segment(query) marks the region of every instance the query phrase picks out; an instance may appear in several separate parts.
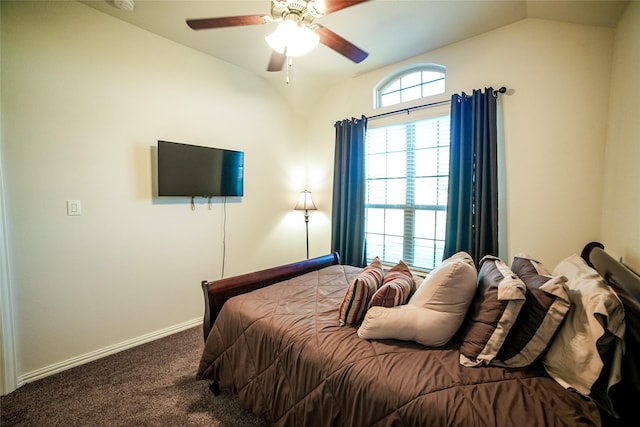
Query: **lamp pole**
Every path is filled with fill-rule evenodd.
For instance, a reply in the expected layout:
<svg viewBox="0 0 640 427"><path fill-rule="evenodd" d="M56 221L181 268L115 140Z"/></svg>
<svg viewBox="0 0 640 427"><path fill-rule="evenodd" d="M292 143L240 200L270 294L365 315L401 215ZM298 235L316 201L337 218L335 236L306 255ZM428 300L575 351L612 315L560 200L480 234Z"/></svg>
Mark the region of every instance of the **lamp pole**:
<svg viewBox="0 0 640 427"><path fill-rule="evenodd" d="M309 216L308 211L306 208L304 216L305 220L306 236L306 251L307 259L309 259L309 233L308 229L309 221Z"/></svg>

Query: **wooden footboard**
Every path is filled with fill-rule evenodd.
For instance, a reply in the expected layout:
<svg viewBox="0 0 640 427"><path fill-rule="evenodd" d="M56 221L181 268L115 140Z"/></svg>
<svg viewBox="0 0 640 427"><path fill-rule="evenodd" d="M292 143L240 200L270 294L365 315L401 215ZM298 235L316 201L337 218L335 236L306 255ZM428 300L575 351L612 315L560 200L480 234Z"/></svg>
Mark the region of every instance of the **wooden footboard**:
<svg viewBox="0 0 640 427"><path fill-rule="evenodd" d="M205 281L201 283L204 294L205 306L203 325L204 340L206 341L212 326L224 303L232 297L276 283L332 265L339 264L339 256L338 252L333 253L310 259L294 263L279 266L259 271L231 277L214 281Z"/></svg>

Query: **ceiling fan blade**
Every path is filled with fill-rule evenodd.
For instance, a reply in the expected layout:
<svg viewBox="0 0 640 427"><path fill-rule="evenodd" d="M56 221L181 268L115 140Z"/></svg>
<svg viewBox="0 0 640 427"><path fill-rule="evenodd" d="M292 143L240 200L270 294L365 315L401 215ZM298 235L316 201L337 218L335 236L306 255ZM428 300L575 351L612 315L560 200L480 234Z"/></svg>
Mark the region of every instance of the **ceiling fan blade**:
<svg viewBox="0 0 640 427"><path fill-rule="evenodd" d="M325 15L357 4L362 3L369 0L324 0L324 6L322 9L322 11Z"/></svg>
<svg viewBox="0 0 640 427"><path fill-rule="evenodd" d="M329 29L319 24L315 24L317 25L316 33L320 36L320 43L332 49L356 63L360 63L367 58L369 54Z"/></svg>
<svg viewBox="0 0 640 427"><path fill-rule="evenodd" d="M267 69L270 72L281 71L286 60L286 55L278 52L274 50L272 53Z"/></svg>
<svg viewBox="0 0 640 427"><path fill-rule="evenodd" d="M187 25L194 30L219 28L239 26L258 25L268 23L263 15L247 15L245 16L223 17L213 18L191 19L186 20Z"/></svg>

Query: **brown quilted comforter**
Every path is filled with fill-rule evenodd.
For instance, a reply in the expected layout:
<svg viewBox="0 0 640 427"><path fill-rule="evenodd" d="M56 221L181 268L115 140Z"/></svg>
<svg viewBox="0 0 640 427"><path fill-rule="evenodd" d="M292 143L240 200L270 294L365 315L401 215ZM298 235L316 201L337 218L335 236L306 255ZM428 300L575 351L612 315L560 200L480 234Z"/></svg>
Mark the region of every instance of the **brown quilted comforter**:
<svg viewBox="0 0 640 427"><path fill-rule="evenodd" d="M197 378L219 381L220 387L237 393L243 406L275 425L294 426L576 426L600 425L600 418L595 404L572 392L564 390L539 367L515 370L492 367L471 368L460 366L456 340L435 350L415 343L391 340L369 341L358 338L355 327L338 326L338 309L349 283L361 270L355 267L335 265L233 298L226 302L208 337L197 374Z"/></svg>

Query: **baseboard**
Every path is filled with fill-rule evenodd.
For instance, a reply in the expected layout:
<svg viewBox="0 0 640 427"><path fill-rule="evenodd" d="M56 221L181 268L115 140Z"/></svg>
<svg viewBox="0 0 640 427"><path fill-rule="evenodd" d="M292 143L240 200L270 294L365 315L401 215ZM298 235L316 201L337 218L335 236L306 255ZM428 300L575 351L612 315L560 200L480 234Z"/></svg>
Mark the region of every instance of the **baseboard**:
<svg viewBox="0 0 640 427"><path fill-rule="evenodd" d="M102 358L145 343L165 337L202 324L202 319L198 318L138 337L128 340L94 351L62 361L22 375L17 378L17 387L27 384L77 366Z"/></svg>

